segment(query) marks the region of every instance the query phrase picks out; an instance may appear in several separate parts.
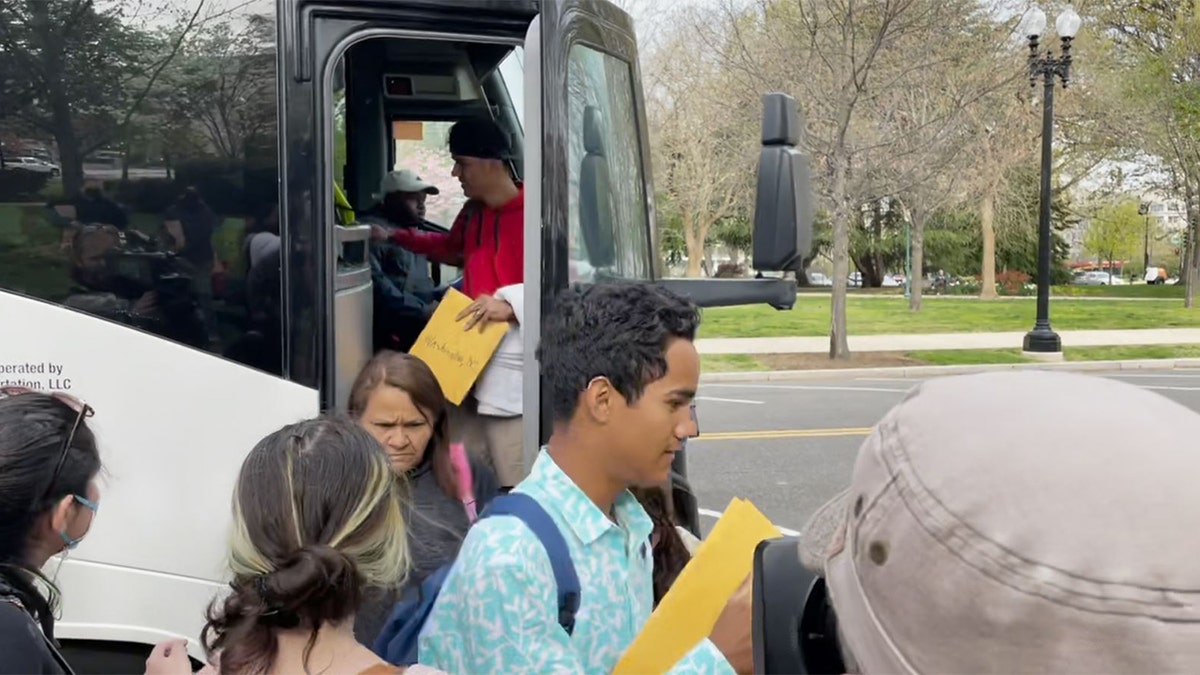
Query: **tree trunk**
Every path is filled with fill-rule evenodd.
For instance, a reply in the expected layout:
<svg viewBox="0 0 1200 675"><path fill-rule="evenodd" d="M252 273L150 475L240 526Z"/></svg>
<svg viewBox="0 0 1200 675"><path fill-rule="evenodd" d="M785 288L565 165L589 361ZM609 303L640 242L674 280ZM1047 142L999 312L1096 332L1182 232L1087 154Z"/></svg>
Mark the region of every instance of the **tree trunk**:
<svg viewBox="0 0 1200 675"><path fill-rule="evenodd" d="M1200 195L1197 194L1193 176L1185 175L1185 211L1188 221L1188 254L1186 259L1185 294L1185 308L1193 308L1195 288L1200 270L1200 246L1197 246L1197 237L1200 233Z"/></svg>
<svg viewBox="0 0 1200 675"><path fill-rule="evenodd" d="M691 226L685 216L684 225L684 236L688 259L685 273L687 277L700 277L703 263L706 257L702 239L696 236L695 228Z"/></svg>
<svg viewBox="0 0 1200 675"><path fill-rule="evenodd" d="M32 24L42 43L42 67L44 71L44 79L48 86L45 96L50 108L53 133L59 152L59 159L65 196L72 197L81 190L83 182L82 159L79 141L75 132L70 100L63 88L64 77L63 50L60 38L51 27L48 4L43 2L32 2L30 6Z"/></svg>
<svg viewBox="0 0 1200 675"><path fill-rule="evenodd" d="M122 144L121 164L122 166L122 174L121 178L122 182L129 182L130 146L127 140Z"/></svg>
<svg viewBox="0 0 1200 675"><path fill-rule="evenodd" d="M835 206L833 216L832 279L830 342L830 359L848 359L850 355L848 344L846 309L847 279L849 272L849 208L847 202L847 160L842 151L837 151L832 158L834 167L833 196Z"/></svg>
<svg viewBox="0 0 1200 675"><path fill-rule="evenodd" d="M875 249L872 259L872 266L875 271L870 285L875 288L882 287L883 278L887 272L884 262L883 253L883 215L881 202L877 200L873 213L872 229L875 245ZM868 284L864 278L864 287Z"/></svg>
<svg viewBox="0 0 1200 675"><path fill-rule="evenodd" d="M58 112L60 107L52 102L55 122L54 127L54 136L59 152L60 164L64 195L69 198L75 196L82 190L84 177L83 168L83 158L80 154L79 144L73 128L69 107L64 102L62 115Z"/></svg>
<svg viewBox="0 0 1200 675"><path fill-rule="evenodd" d="M980 204L982 244L981 277L980 298L985 299L995 299L999 296L996 290L995 249L995 237L994 220L996 196L997 189L990 185L985 191Z"/></svg>
<svg viewBox="0 0 1200 675"><path fill-rule="evenodd" d="M908 280L910 289L909 306L910 311L919 311L921 307L923 284L923 232L925 221L925 214L917 208L911 211L911 255L909 275ZM915 276L916 283L913 282Z"/></svg>

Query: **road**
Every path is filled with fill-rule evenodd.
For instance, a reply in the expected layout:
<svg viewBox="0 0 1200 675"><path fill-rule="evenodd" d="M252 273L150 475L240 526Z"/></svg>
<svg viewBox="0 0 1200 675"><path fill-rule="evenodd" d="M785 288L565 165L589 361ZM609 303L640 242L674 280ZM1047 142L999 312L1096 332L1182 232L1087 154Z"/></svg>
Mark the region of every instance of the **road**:
<svg viewBox="0 0 1200 675"><path fill-rule="evenodd" d="M857 449L871 428L920 379L846 378L789 383L785 381L702 384L696 407L702 435L688 444L688 473L700 502L703 526L706 532L733 497L748 498L787 534L796 534L818 507L847 485ZM1200 369L1141 373L1119 372L1094 374L1145 387L1200 412Z"/></svg>

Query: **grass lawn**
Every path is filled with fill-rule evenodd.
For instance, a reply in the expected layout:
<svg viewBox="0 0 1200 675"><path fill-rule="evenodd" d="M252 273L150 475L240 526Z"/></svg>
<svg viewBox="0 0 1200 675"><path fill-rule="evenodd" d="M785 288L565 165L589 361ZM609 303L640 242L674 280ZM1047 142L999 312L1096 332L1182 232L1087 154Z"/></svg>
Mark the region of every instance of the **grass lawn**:
<svg viewBox="0 0 1200 675"><path fill-rule="evenodd" d="M850 297L846 298L849 335L1022 331L1031 329L1035 315L1035 304L1032 300L1008 299L981 301L975 298L938 297L924 302L919 312L910 312L903 297ZM1053 298L1050 313L1052 326L1058 330L1101 329L1135 329L1185 327L1200 327L1200 310L1185 310L1180 299L1167 299L1136 301L1122 300ZM700 338L741 337L828 336L830 321L830 301L828 297L799 295L793 310L779 311L763 306L709 308L704 311Z"/></svg>
<svg viewBox="0 0 1200 675"><path fill-rule="evenodd" d="M1164 299L1177 298L1182 299L1186 288L1182 284L1176 285L1160 285L1135 284L1120 286L1082 286L1072 285L1052 287L1052 297L1094 297L1137 298L1142 299L1149 298Z"/></svg>
<svg viewBox="0 0 1200 675"><path fill-rule="evenodd" d="M1025 363L1032 362L1017 349L997 349L993 350L954 350L862 353L854 354L848 362L832 362L823 354L767 354L759 355L737 354L701 355L702 372L735 372L758 371L925 365L980 365ZM1163 345L1159 346L1116 346L1067 348L1063 353L1066 361L1091 361L1196 358L1200 357L1200 345Z"/></svg>
<svg viewBox="0 0 1200 675"><path fill-rule="evenodd" d="M60 248L62 230L47 221L44 205L40 203L22 204L0 203L0 287L59 302L67 296L72 285L66 253ZM242 218L227 218L214 234L213 242L219 258L233 263L240 270L241 243L244 226ZM157 234L162 218L152 214L134 213L130 215L130 227L152 235Z"/></svg>

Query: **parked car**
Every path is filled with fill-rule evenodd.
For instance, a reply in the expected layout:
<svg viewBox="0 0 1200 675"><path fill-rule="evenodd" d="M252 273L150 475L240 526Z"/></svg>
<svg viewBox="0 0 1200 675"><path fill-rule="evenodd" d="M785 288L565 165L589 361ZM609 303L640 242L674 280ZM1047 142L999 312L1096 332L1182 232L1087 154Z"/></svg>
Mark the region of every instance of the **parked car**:
<svg viewBox="0 0 1200 675"><path fill-rule="evenodd" d="M23 170L41 173L48 173L52 176L57 176L61 174L60 168L56 165L37 158L25 156L5 158L5 168Z"/></svg>
<svg viewBox="0 0 1200 675"><path fill-rule="evenodd" d="M821 272L809 272L806 274L810 286L819 287L832 287L832 278Z"/></svg>
<svg viewBox="0 0 1200 675"><path fill-rule="evenodd" d="M1111 274L1107 271L1093 270L1077 274L1071 282L1076 285L1093 286L1118 285L1126 285L1129 283L1123 279L1116 273Z"/></svg>

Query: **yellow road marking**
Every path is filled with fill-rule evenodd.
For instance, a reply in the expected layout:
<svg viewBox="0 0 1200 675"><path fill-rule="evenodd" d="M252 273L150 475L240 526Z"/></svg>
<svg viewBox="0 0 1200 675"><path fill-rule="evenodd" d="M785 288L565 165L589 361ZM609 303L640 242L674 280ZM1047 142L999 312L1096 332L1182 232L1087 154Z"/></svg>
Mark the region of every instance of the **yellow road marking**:
<svg viewBox="0 0 1200 675"><path fill-rule="evenodd" d="M719 432L702 432L698 438L689 439L689 443L708 440L748 440L771 439L839 437L846 436L867 436L871 431L870 427L856 428L803 429Z"/></svg>

